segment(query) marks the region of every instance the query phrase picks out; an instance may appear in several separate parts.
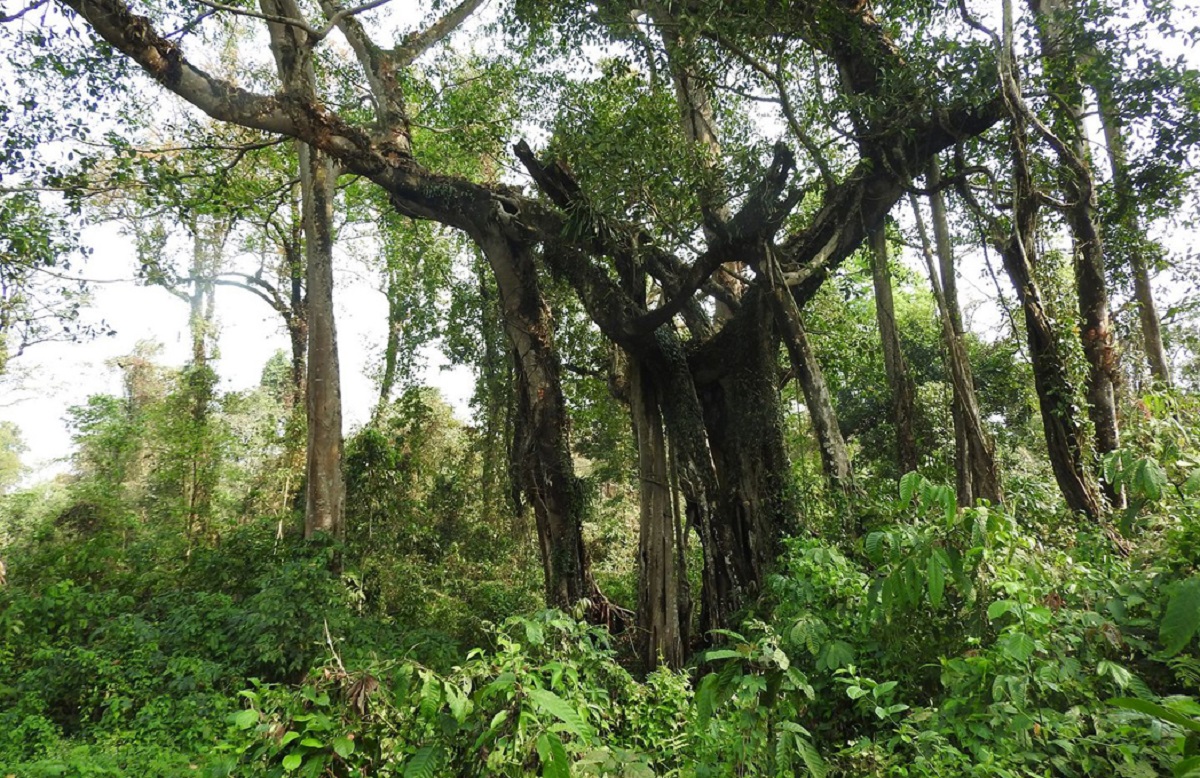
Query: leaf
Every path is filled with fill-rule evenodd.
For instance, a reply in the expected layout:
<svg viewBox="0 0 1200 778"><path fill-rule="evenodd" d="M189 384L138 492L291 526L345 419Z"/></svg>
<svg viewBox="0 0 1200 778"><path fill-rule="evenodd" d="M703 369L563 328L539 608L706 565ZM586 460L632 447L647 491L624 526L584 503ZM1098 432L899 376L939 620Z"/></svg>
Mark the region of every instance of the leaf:
<svg viewBox="0 0 1200 778"><path fill-rule="evenodd" d="M697 710L697 724L702 730L711 718L715 707L716 688L719 676L715 673L711 673L702 680L697 691L695 698Z"/></svg>
<svg viewBox="0 0 1200 778"><path fill-rule="evenodd" d="M433 778L437 755L437 745L429 744L419 749L407 762L404 769L403 778Z"/></svg>
<svg viewBox="0 0 1200 778"><path fill-rule="evenodd" d="M1200 492L1200 467L1192 471L1180 488L1181 492L1186 495L1192 495Z"/></svg>
<svg viewBox="0 0 1200 778"><path fill-rule="evenodd" d="M939 608L943 598L945 587L945 571L939 557L935 554L931 554L928 559L927 580L929 602L934 609Z"/></svg>
<svg viewBox="0 0 1200 778"><path fill-rule="evenodd" d="M989 621L995 621L1012 610L1017 604L1010 600L998 600L988 605L987 614Z"/></svg>
<svg viewBox="0 0 1200 778"><path fill-rule="evenodd" d="M814 745L807 739L800 737L795 738L797 748L808 772L814 778L825 778L828 771L828 767Z"/></svg>
<svg viewBox="0 0 1200 778"><path fill-rule="evenodd" d="M286 771L294 771L300 766L303 760L302 754L293 753L284 757L282 761L282 765Z"/></svg>
<svg viewBox="0 0 1200 778"><path fill-rule="evenodd" d="M745 658L743 654L737 651L729 649L718 649L705 652L702 656L702 661L709 662L724 659L741 659Z"/></svg>
<svg viewBox="0 0 1200 778"><path fill-rule="evenodd" d="M294 740L300 737L299 733L295 731L287 731L284 735L280 741L281 745L285 746Z"/></svg>
<svg viewBox="0 0 1200 778"><path fill-rule="evenodd" d="M1200 778L1200 756L1192 756L1181 761L1172 767L1174 778Z"/></svg>
<svg viewBox="0 0 1200 778"><path fill-rule="evenodd" d="M860 699L868 694L867 690L857 685L853 685L848 687L846 691L849 698L853 700Z"/></svg>
<svg viewBox="0 0 1200 778"><path fill-rule="evenodd" d="M542 763L542 778L570 778L570 762L562 742L556 734L544 733L538 737L536 744L538 753Z"/></svg>
<svg viewBox="0 0 1200 778"><path fill-rule="evenodd" d="M853 647L844 641L836 640L825 646L822 658L822 665L829 670L836 670L854 663L855 656Z"/></svg>
<svg viewBox="0 0 1200 778"><path fill-rule="evenodd" d="M1160 626L1160 639L1164 646L1164 653L1168 656L1173 656L1187 646L1200 627L1200 575L1191 578L1176 586L1168 602L1164 616Z"/></svg>
<svg viewBox="0 0 1200 778"><path fill-rule="evenodd" d="M1200 720L1192 719L1178 712L1165 707L1159 704L1145 700L1133 698L1110 698L1107 703L1116 707L1134 711L1175 724L1189 731L1200 733Z"/></svg>
<svg viewBox="0 0 1200 778"><path fill-rule="evenodd" d="M1021 663L1027 663L1035 651L1035 643L1030 636L1022 632L1014 632L997 641L1005 655Z"/></svg>
<svg viewBox="0 0 1200 778"><path fill-rule="evenodd" d="M1148 457L1140 460L1135 464L1130 485L1135 494L1151 501L1156 501L1160 499L1168 482L1167 475L1159 463L1153 459Z"/></svg>
<svg viewBox="0 0 1200 778"><path fill-rule="evenodd" d="M240 711L233 716L233 723L240 729L248 729L258 723L259 719L259 714L257 710L251 708Z"/></svg>
<svg viewBox="0 0 1200 778"><path fill-rule="evenodd" d="M885 537L885 533L881 531L875 531L868 534L864 542L864 549L867 555L873 562L878 563L882 561L882 548Z"/></svg>
<svg viewBox="0 0 1200 778"><path fill-rule="evenodd" d="M901 477L899 484L901 508L909 505L917 491L923 479L917 472L912 471Z"/></svg>
<svg viewBox="0 0 1200 778"><path fill-rule="evenodd" d="M355 752L355 745L354 741L346 737L339 736L334 739L332 745L334 752L343 759L349 758Z"/></svg>
<svg viewBox="0 0 1200 778"><path fill-rule="evenodd" d="M578 711L568 703L557 695L550 691L538 689L530 689L528 695L535 707L553 716L563 723L569 731L584 740L591 740L594 735L592 728L586 723Z"/></svg>
<svg viewBox="0 0 1200 778"><path fill-rule="evenodd" d="M527 640L532 645L539 646L544 644L544 633L541 625L534 621L526 619L524 622L524 627Z"/></svg>

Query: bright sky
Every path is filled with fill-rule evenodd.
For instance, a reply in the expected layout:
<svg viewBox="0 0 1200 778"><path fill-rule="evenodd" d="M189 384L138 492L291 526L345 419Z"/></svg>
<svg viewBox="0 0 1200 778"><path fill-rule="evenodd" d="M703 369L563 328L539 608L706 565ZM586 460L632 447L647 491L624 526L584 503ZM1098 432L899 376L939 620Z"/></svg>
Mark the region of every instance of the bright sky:
<svg viewBox="0 0 1200 778"><path fill-rule="evenodd" d="M91 320L102 317L117 334L81 343L52 343L35 346L12 364L14 368L33 371L27 382L29 392L11 393L0 408L0 419L19 424L29 451L21 459L34 470L29 480L37 480L66 470L71 444L64 418L70 406L84 403L89 395L101 393L121 394L121 372L106 365L107 360L131 353L139 341L152 340L162 344L161 364L182 367L190 355L186 304L162 289L126 282L93 285L93 307L83 315ZM376 385L366 376L377 367L386 330L387 302L354 263L341 256L335 296L342 375L345 428L348 432L368 419L376 398ZM280 317L261 300L242 290L219 287L216 294L219 329L217 369L225 392L257 386L264 363L276 350L290 351ZM82 238L95 252L87 264L75 266L85 277L97 279L131 278L136 266L135 248L114 224L90 227ZM438 353L430 353L424 382L439 388L464 419L473 385L468 369L442 370L443 361Z"/></svg>

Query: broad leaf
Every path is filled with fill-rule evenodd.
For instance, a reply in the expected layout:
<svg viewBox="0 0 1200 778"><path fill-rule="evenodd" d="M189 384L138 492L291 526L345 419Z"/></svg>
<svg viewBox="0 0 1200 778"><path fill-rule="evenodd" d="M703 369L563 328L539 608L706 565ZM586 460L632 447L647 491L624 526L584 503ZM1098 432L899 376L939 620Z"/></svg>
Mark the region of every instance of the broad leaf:
<svg viewBox="0 0 1200 778"><path fill-rule="evenodd" d="M593 730L584 720L578 711L568 703L557 695L550 691L538 689L530 689L528 695L535 707L553 716L563 723L570 732L583 739L590 740L594 734Z"/></svg>
<svg viewBox="0 0 1200 778"><path fill-rule="evenodd" d="M1164 646L1164 651L1167 656L1172 656L1180 652L1192 640L1200 626L1200 576L1194 576L1176 586L1169 600L1160 628L1160 639Z"/></svg>

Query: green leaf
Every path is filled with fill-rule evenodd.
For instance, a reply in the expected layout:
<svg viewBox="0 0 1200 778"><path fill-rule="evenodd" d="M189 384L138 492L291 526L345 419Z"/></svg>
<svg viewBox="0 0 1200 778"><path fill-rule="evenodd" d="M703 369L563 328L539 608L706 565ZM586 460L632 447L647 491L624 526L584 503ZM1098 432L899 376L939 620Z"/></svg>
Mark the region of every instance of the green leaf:
<svg viewBox="0 0 1200 778"><path fill-rule="evenodd" d="M902 507L909 505L917 491L923 479L916 471L907 473L901 477L899 484L900 496L900 502Z"/></svg>
<svg viewBox="0 0 1200 778"><path fill-rule="evenodd" d="M856 685L852 685L847 688L847 696L853 700L860 699L868 694L868 690Z"/></svg>
<svg viewBox="0 0 1200 778"><path fill-rule="evenodd" d="M881 531L875 531L868 534L864 542L864 549L869 559L876 563L882 562L882 548L885 537L885 533Z"/></svg>
<svg viewBox="0 0 1200 778"><path fill-rule="evenodd" d="M996 641L1005 655L1021 663L1026 663L1032 656L1035 650L1035 643L1030 636L1022 632L1014 632Z"/></svg>
<svg viewBox="0 0 1200 778"><path fill-rule="evenodd" d="M1131 489L1137 495L1151 501L1156 501L1160 499L1168 482L1167 475L1161 466L1156 460L1147 457L1140 460L1135 464L1130 482Z"/></svg>
<svg viewBox="0 0 1200 778"><path fill-rule="evenodd" d="M939 557L935 554L931 554L928 559L927 580L929 602L934 609L939 608L943 598L945 587L945 571Z"/></svg>
<svg viewBox="0 0 1200 778"><path fill-rule="evenodd" d="M542 778L570 778L570 761L562 742L557 735L549 733L543 733L538 738L536 743L537 749L542 765Z"/></svg>
<svg viewBox="0 0 1200 778"><path fill-rule="evenodd" d="M718 681L718 676L715 672L703 677L695 696L697 724L703 730L711 718L715 707L716 689Z"/></svg>
<svg viewBox="0 0 1200 778"><path fill-rule="evenodd" d="M828 767L814 745L807 739L800 737L795 738L797 748L809 774L813 778L825 778L828 771Z"/></svg>
<svg viewBox="0 0 1200 778"><path fill-rule="evenodd" d="M724 659L744 659L745 657L741 652L729 649L716 649L705 652L702 656L702 661L709 662Z"/></svg>
<svg viewBox="0 0 1200 778"><path fill-rule="evenodd" d="M433 778L437 759L438 750L436 745L430 744L419 749L407 762L404 769L403 778Z"/></svg>
<svg viewBox="0 0 1200 778"><path fill-rule="evenodd" d="M1017 604L1010 600L998 600L988 605L987 614L989 621L995 621L1015 608Z"/></svg>
<svg viewBox="0 0 1200 778"><path fill-rule="evenodd" d="M313 748L323 748L325 744L318 739L311 737L306 737L301 741L300 745Z"/></svg>
<svg viewBox="0 0 1200 778"><path fill-rule="evenodd" d="M1200 627L1200 575L1191 578L1176 586L1168 602L1160 628L1160 639L1164 646L1164 651L1167 656L1174 656L1186 647Z"/></svg>
<svg viewBox="0 0 1200 778"><path fill-rule="evenodd" d="M1172 769L1174 778L1200 778L1200 756L1192 756L1181 761L1173 766Z"/></svg>
<svg viewBox="0 0 1200 778"><path fill-rule="evenodd" d="M1192 495L1200 492L1200 467L1192 471L1180 488L1185 495Z"/></svg>
<svg viewBox="0 0 1200 778"><path fill-rule="evenodd" d="M248 729L258 723L259 719L259 714L257 710L253 709L245 709L235 714L233 718L233 723L240 729Z"/></svg>
<svg viewBox="0 0 1200 778"><path fill-rule="evenodd" d="M855 656L853 647L844 641L835 640L825 646L823 650L822 661L824 668L831 670L836 670L854 663Z"/></svg>
<svg viewBox="0 0 1200 778"><path fill-rule="evenodd" d="M1200 720L1193 719L1159 704L1145 700L1133 698L1114 698L1107 700L1108 704L1125 709L1134 711L1175 724L1189 731L1200 733Z"/></svg>
<svg viewBox="0 0 1200 778"><path fill-rule="evenodd" d="M349 758L355 752L355 745L354 741L346 737L339 736L334 739L332 745L334 752L343 759Z"/></svg>
<svg viewBox="0 0 1200 778"><path fill-rule="evenodd" d="M303 760L302 754L292 753L284 757L282 761L282 765L286 771L294 771L300 766Z"/></svg>
<svg viewBox="0 0 1200 778"><path fill-rule="evenodd" d="M300 737L299 733L295 731L289 731L284 734L281 740L281 745L285 746L294 740Z"/></svg>
<svg viewBox="0 0 1200 778"><path fill-rule="evenodd" d="M569 731L584 740L591 740L594 735L592 728L586 723L578 711L568 703L557 695L550 691L538 689L530 689L528 695L535 707L553 716L563 723Z"/></svg>

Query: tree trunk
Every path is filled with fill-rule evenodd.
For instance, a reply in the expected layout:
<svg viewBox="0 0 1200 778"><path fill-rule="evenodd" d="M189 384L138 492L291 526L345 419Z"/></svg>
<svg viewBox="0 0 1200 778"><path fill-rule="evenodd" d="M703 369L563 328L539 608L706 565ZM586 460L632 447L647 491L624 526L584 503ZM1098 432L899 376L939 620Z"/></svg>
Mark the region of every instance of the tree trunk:
<svg viewBox="0 0 1200 778"><path fill-rule="evenodd" d="M772 307L797 379L801 387L817 441L824 472L832 487L837 491L851 492L855 489L852 466L848 449L840 430L832 398L819 363L807 337L799 308L786 283L772 254L765 270L770 276Z"/></svg>
<svg viewBox="0 0 1200 778"><path fill-rule="evenodd" d="M681 484L704 547L705 564L700 625L704 631L735 626L735 613L759 592L779 550L779 542L793 515L787 487L791 471L785 453L778 391L777 340L767 291L757 284L747 290L737 315L704 346L705 355L692 354L686 386L668 393L678 405L668 417L668 429L683 440L677 447L678 459L688 461L690 470L681 470ZM713 376L707 373L713 364L721 367ZM699 412L703 427L697 429L695 413Z"/></svg>
<svg viewBox="0 0 1200 778"><path fill-rule="evenodd" d="M956 298L955 270L943 195L938 189L940 176L936 164L931 164L927 179L930 188L935 240L940 269L934 262L934 254L915 195L911 200L939 316L946 355L947 368L952 383L952 408L956 445L956 480L958 504L962 507L971 507L979 497L998 504L1002 498L993 442L986 430L978 404L969 360L963 340L961 316Z"/></svg>
<svg viewBox="0 0 1200 778"><path fill-rule="evenodd" d="M1097 97L1112 174L1112 183L1117 196L1117 220L1127 234L1126 244L1129 248L1129 262L1141 327L1144 352L1153 379L1165 387L1172 386L1172 379L1163 341L1160 321L1151 283L1146 247L1146 240L1134 203L1134 193L1129 177L1126 147L1120 112L1107 88L1101 85L1092 84Z"/></svg>
<svg viewBox="0 0 1200 778"><path fill-rule="evenodd" d="M629 361L629 399L638 452L639 500L640 508L638 570L638 620L640 653L650 667L660 663L676 669L683 665L687 635L686 604L682 602L677 567L677 551L683 538L677 537L667 449L657 391L652 378L635 358Z"/></svg>
<svg viewBox="0 0 1200 778"><path fill-rule="evenodd" d="M1004 39L1000 65L1002 84L1010 116L1010 145L1012 165L1012 226L1008 236L997 241L1004 265L1023 308L1030 354L1048 451L1054 475L1068 507L1097 520L1103 512L1102 501L1084 457L1080 426L1075 414L1075 393L1052 319L1047 313L1033 271L1036 261L1036 239L1039 202L1034 186L1027 147L1026 110L1015 73L1012 46L1013 26L1011 0L1004 0Z"/></svg>
<svg viewBox="0 0 1200 778"><path fill-rule="evenodd" d="M897 460L900 475L918 470L919 462L915 430L915 389L903 355L895 318L891 276L888 264L887 241L884 227L880 226L870 233L872 275L875 294L876 316L881 338L885 369L892 396L892 415L897 441Z"/></svg>
<svg viewBox="0 0 1200 778"><path fill-rule="evenodd" d="M591 577L582 534L583 486L574 473L568 437L568 422L561 384L559 359L554 346L551 313L541 293L531 249L507 238L499 224L474 225L473 236L482 249L495 275L505 330L513 349L518 397L516 458L524 493L534 512L544 573L547 604L563 608L599 594Z"/></svg>
<svg viewBox="0 0 1200 778"><path fill-rule="evenodd" d="M308 302L307 440L305 536L309 538L321 533L341 538L344 531L344 485L342 469L342 416L339 367L333 299L333 245L332 224L335 175L331 159L302 143L300 153L306 245Z"/></svg>
<svg viewBox="0 0 1200 778"><path fill-rule="evenodd" d="M1090 416L1095 429L1096 448L1101 455L1115 450L1120 445L1116 401L1116 384L1118 373L1118 357L1114 346L1105 275L1103 245L1096 216L1097 202L1083 118L1086 108L1082 85L1079 78L1078 53L1073 47L1069 0L1030 0L1038 17L1044 67L1049 86L1056 98L1050 102L1055 130L1063 144L1057 149L1060 159L1060 186L1068 205L1065 215L1074 243L1073 262L1080 317L1080 337L1089 368L1086 389ZM1120 495L1110 491L1110 499L1119 503Z"/></svg>

